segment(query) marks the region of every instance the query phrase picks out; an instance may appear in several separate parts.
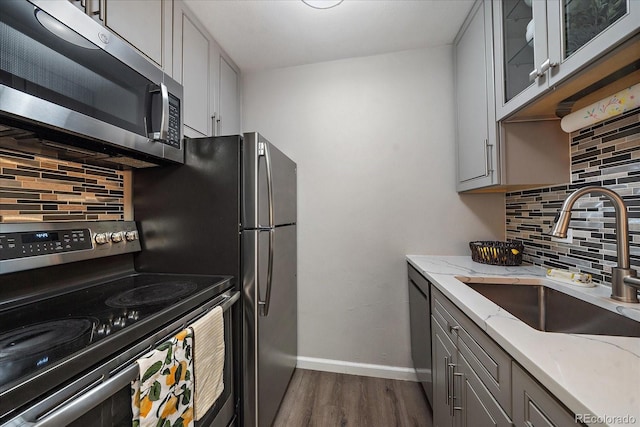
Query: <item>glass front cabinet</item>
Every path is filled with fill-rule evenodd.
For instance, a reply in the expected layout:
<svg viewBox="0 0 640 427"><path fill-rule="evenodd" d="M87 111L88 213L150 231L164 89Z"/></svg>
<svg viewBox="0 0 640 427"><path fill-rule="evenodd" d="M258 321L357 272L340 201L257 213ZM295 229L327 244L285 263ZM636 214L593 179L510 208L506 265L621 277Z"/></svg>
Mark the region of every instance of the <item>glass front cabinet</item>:
<svg viewBox="0 0 640 427"><path fill-rule="evenodd" d="M551 87L583 68L640 30L640 0L504 0L494 6L494 42L496 81L496 107L498 120L505 118Z"/></svg>

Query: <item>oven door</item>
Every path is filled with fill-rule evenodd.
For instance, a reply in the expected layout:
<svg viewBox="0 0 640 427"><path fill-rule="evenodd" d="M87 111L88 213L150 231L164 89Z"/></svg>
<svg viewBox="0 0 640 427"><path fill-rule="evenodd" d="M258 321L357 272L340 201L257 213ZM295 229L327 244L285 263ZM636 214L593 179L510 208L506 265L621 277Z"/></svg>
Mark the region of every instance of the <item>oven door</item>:
<svg viewBox="0 0 640 427"><path fill-rule="evenodd" d="M83 427L108 427L131 426L132 421L131 398L131 383L138 375L138 366L136 360L148 352L159 343L171 337L217 306L222 306L224 310L225 353L224 376L224 391L204 417L195 423L196 427L227 427L236 424L236 393L234 389L233 342L232 313L240 296L240 292L228 291L181 319L165 327L159 332L137 344L132 349L95 369L63 388L48 396L6 424L12 426L56 427L62 426Z"/></svg>
<svg viewBox="0 0 640 427"><path fill-rule="evenodd" d="M8 119L46 128L50 128L100 141L127 151L140 152L154 157L183 162L180 138L180 102L183 91L181 86L140 55L131 47L68 2L33 0L3 0L0 5L0 113Z"/></svg>

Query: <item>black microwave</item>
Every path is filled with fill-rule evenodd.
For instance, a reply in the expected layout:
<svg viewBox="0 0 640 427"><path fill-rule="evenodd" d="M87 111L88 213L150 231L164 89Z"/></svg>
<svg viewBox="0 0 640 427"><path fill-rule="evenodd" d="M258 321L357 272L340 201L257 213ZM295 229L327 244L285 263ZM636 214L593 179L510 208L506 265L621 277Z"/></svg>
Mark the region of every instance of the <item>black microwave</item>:
<svg viewBox="0 0 640 427"><path fill-rule="evenodd" d="M182 144L182 86L146 59L132 47L67 1L35 0L1 0L0 5L0 146L46 153L44 146L53 147L75 153L90 152L97 158L135 167L142 167L167 161L181 163L185 160ZM31 137L26 137L15 129L26 129Z"/></svg>

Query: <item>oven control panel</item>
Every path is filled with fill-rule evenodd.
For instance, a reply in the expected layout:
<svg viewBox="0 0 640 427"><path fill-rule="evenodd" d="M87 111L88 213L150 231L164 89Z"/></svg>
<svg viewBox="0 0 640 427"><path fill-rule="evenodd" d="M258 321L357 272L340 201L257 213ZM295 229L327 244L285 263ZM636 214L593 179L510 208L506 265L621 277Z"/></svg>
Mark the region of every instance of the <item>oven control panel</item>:
<svg viewBox="0 0 640 427"><path fill-rule="evenodd" d="M70 230L50 231L40 231L9 233L4 234L0 232L0 260L4 260L27 257L81 250L92 249L91 234L89 229L68 229Z"/></svg>
<svg viewBox="0 0 640 427"><path fill-rule="evenodd" d="M103 222L45 223L11 224L0 224L0 274L13 272L101 257L139 251L141 246L138 237L138 232L134 221L104 221Z"/></svg>

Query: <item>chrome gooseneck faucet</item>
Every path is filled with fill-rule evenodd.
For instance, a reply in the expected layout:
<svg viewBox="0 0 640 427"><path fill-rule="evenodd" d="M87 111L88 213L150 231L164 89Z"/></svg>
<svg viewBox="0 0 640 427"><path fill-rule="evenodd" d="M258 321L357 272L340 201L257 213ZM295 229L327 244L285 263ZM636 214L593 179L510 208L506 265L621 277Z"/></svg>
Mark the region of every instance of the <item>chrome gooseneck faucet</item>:
<svg viewBox="0 0 640 427"><path fill-rule="evenodd" d="M589 186L578 189L568 196L559 212L555 223L550 233L553 237L565 238L571 218L571 210L576 201L585 194L591 193L603 196L610 200L615 208L616 222L617 257L618 263L617 267L612 268L612 291L611 298L624 302L633 303L639 303L637 292L640 287L640 281L635 270L630 268L630 261L627 208L621 196L614 191L603 187Z"/></svg>

